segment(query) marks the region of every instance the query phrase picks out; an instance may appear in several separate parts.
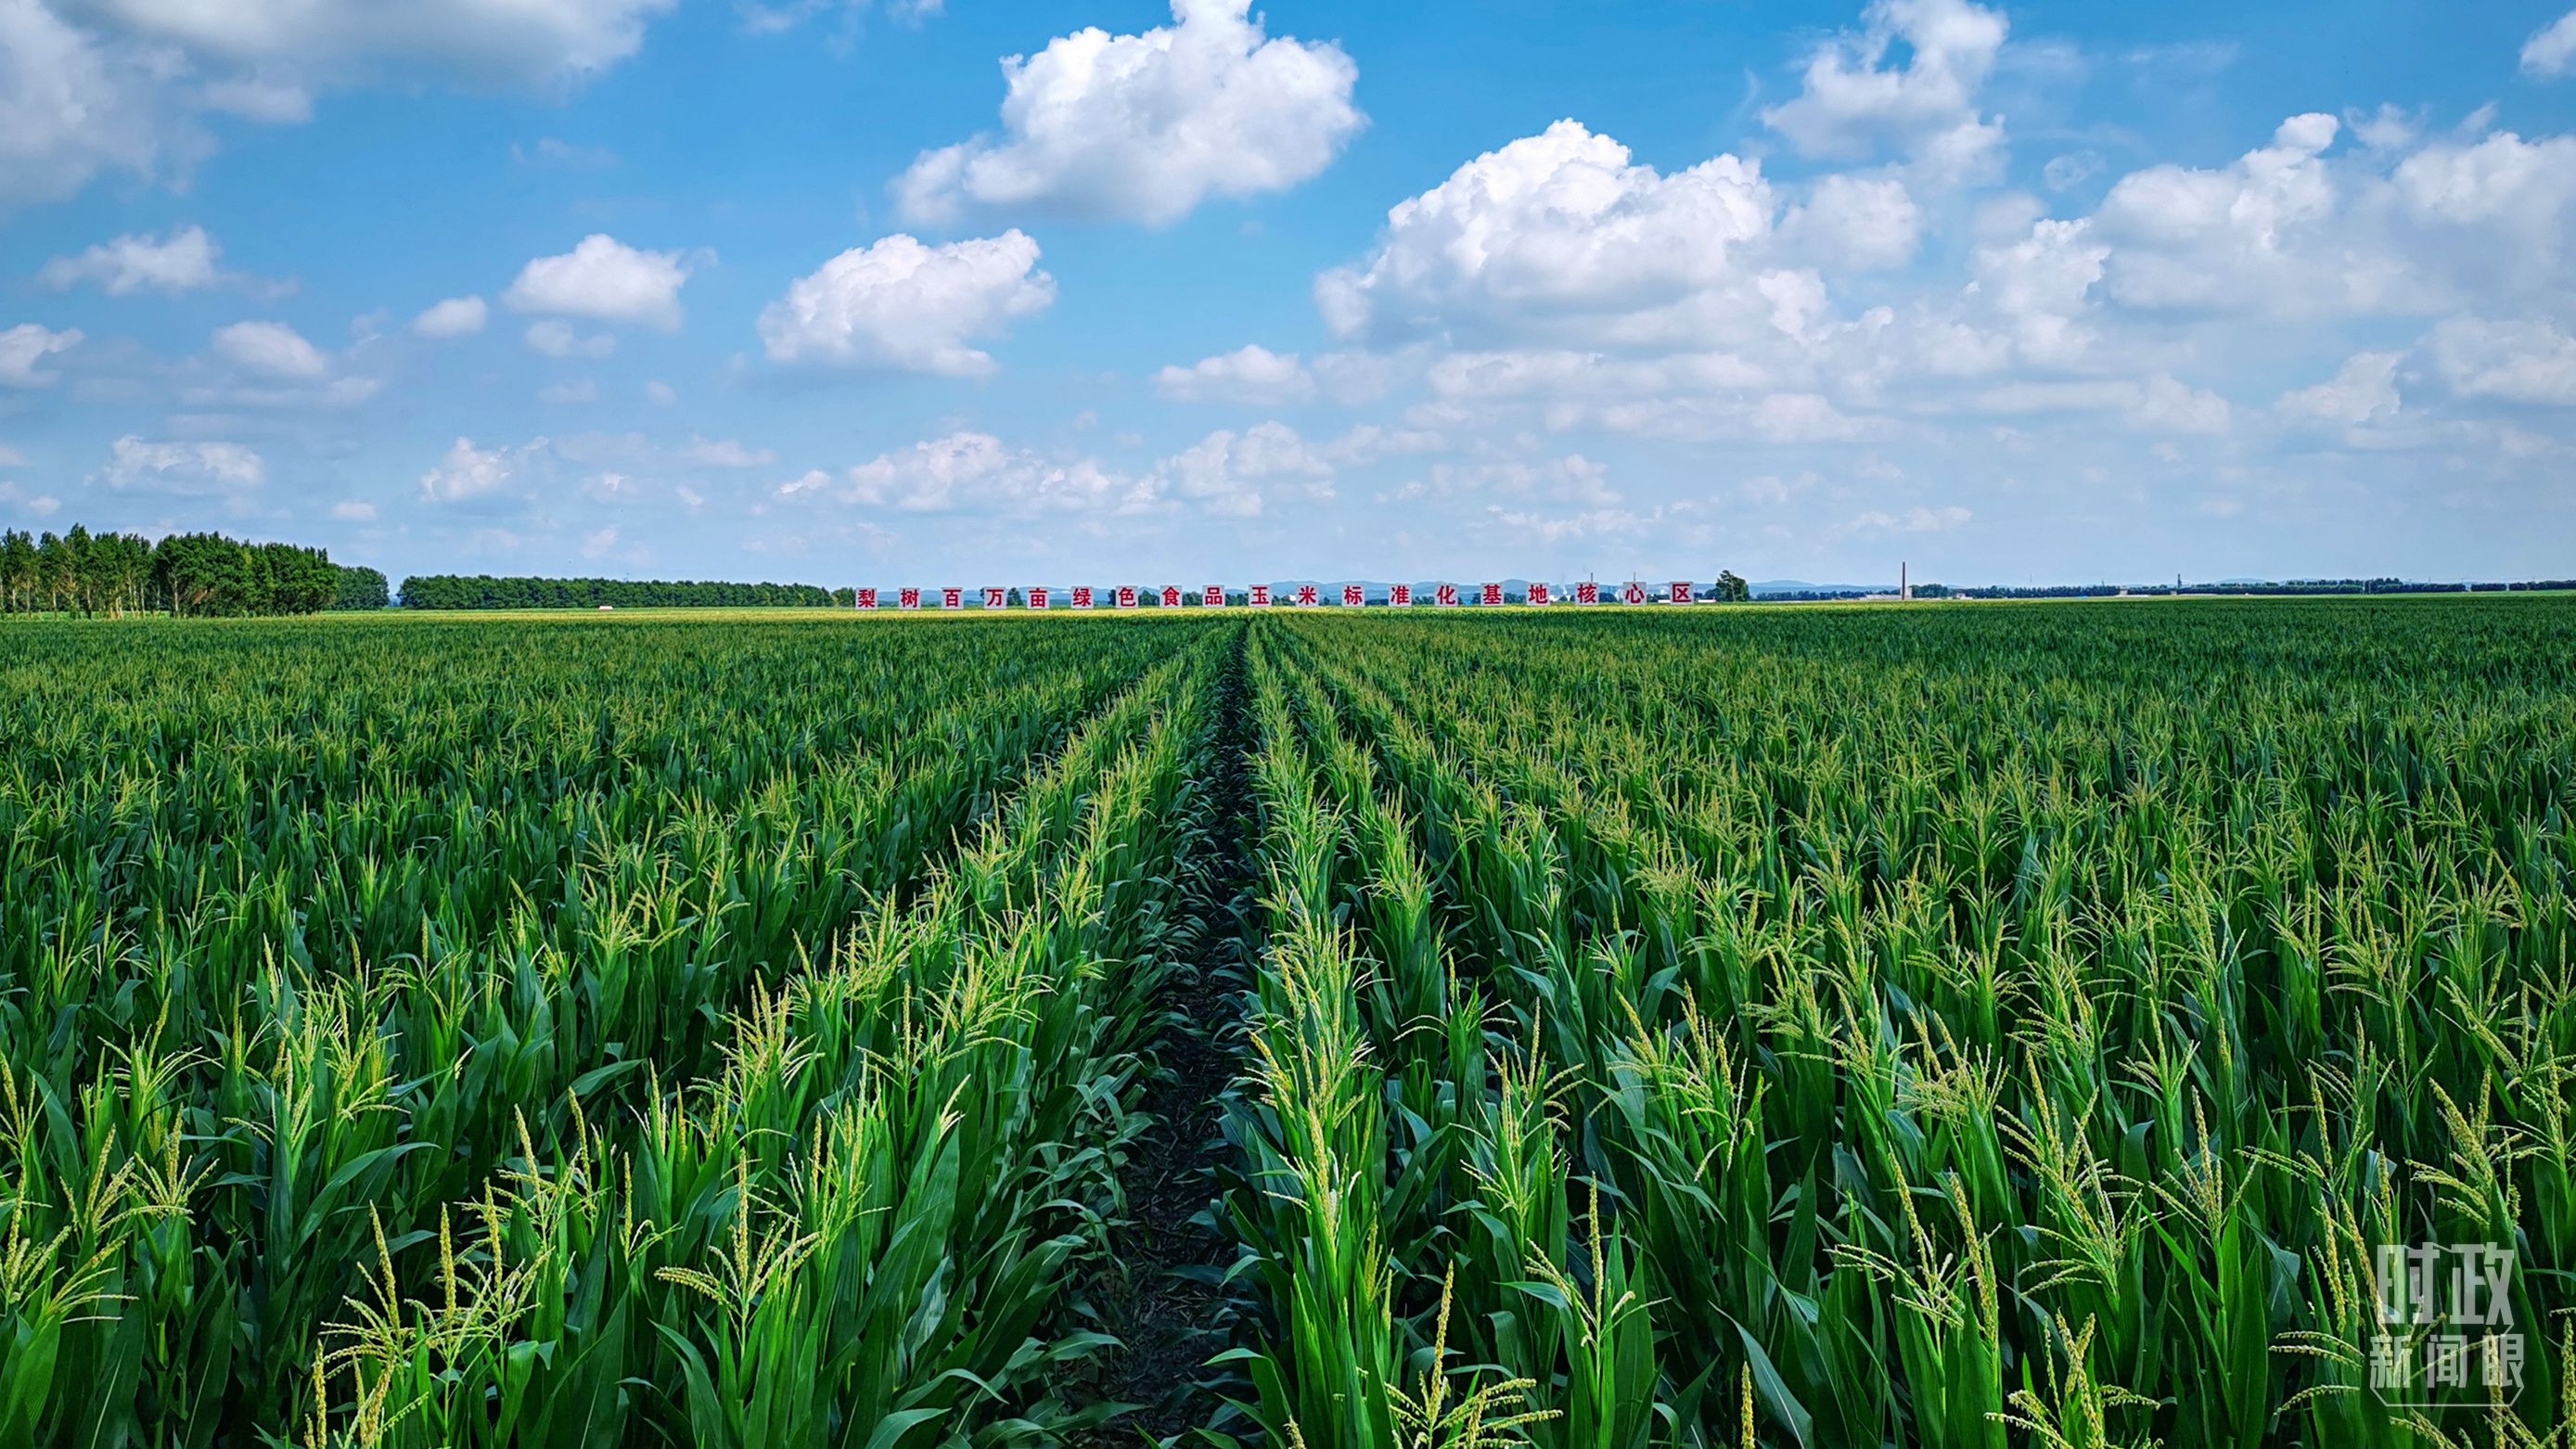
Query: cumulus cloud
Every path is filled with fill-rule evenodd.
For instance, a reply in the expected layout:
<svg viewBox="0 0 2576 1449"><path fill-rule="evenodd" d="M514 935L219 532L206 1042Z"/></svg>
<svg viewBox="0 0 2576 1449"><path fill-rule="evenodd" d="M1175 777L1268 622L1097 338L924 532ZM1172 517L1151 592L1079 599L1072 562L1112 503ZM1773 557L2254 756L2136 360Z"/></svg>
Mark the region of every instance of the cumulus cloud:
<svg viewBox="0 0 2576 1449"><path fill-rule="evenodd" d="M919 222L948 223L971 210L1024 207L1078 216L1137 220L1156 227L1174 222L1211 196L1239 197L1287 189L1320 173L1364 122L1351 100L1357 67L1336 45L1267 37L1248 0L1173 0L1174 24L1127 37L1089 28L1055 39L1035 57L1007 59L1001 134L923 153L893 187L903 214Z"/></svg>
<svg viewBox="0 0 2576 1449"><path fill-rule="evenodd" d="M2403 354L2383 351L2358 353L2349 358L2328 381L2287 393L2279 399L2275 407L2293 419L2350 426L2393 419L2402 405L2395 379Z"/></svg>
<svg viewBox="0 0 2576 1449"><path fill-rule="evenodd" d="M988 433L959 432L882 455L847 471L844 498L859 504L916 513L980 513L1039 514L1078 511L1142 512L1154 505L1156 490L1151 481L1121 477L1088 458L1061 460L1010 446ZM780 489L783 496L828 490L830 480L809 475Z"/></svg>
<svg viewBox="0 0 2576 1449"><path fill-rule="evenodd" d="M421 312L412 323L413 330L424 337L449 338L480 333L486 326L489 308L481 295L470 295L439 301Z"/></svg>
<svg viewBox="0 0 2576 1449"><path fill-rule="evenodd" d="M1037 268L1038 243L1015 229L993 238L968 240L930 247L903 233L842 253L796 283L761 313L757 327L772 362L915 371L955 377L985 377L997 368L992 358L969 341L999 336L1014 320L1046 310L1055 297L1054 279Z"/></svg>
<svg viewBox="0 0 2576 1449"><path fill-rule="evenodd" d="M604 234L591 234L568 253L529 261L503 298L514 311L677 329L682 316L678 295L691 270L680 252L648 252L631 248Z"/></svg>
<svg viewBox="0 0 2576 1449"><path fill-rule="evenodd" d="M459 436L439 464L426 471L419 480L423 497L432 502L445 503L464 501L493 494L508 484L516 475L524 454L507 449L478 449L469 438Z"/></svg>
<svg viewBox="0 0 2576 1449"><path fill-rule="evenodd" d="M295 66L333 73L370 61L398 60L432 64L477 80L532 83L597 72L635 54L649 19L672 8L674 0L522 0L500 5L488 0L418 0L391 6L364 0L275 0L255 5L210 5L191 0L90 0L91 9L133 34L180 45L195 54L253 65Z"/></svg>
<svg viewBox="0 0 2576 1449"><path fill-rule="evenodd" d="M1311 401L1317 393L1317 382L1296 353L1278 354L1256 344L1249 344L1237 351L1208 357L1188 367L1167 364L1154 378L1156 390L1167 399L1188 402L1223 402L1257 406L1276 406Z"/></svg>
<svg viewBox="0 0 2576 1449"><path fill-rule="evenodd" d="M0 332L0 386L25 389L49 386L59 380L59 373L42 365L45 358L72 350L84 340L84 334L76 329L53 331L35 323L23 323Z"/></svg>
<svg viewBox="0 0 2576 1449"><path fill-rule="evenodd" d="M265 480L265 462L256 451L229 441L151 442L129 434L114 441L107 465L92 480L114 491L193 496L236 493L259 487Z"/></svg>
<svg viewBox="0 0 2576 1449"><path fill-rule="evenodd" d="M2525 75L2543 79L2553 79L2565 76L2576 66L2576 11L2571 11L2531 36L2522 48L2519 57L2520 68Z"/></svg>
<svg viewBox="0 0 2576 1449"><path fill-rule="evenodd" d="M2338 190L2323 155L2337 138L2340 122L2329 114L2305 114L2281 122L2270 144L2217 171L2163 165L2128 174L2113 186L2096 217L2099 234L2119 248L2110 268L2112 295L2132 307L2207 310L2345 303L2367 305L2391 279L2365 270L2317 265L2316 246L2333 232Z"/></svg>
<svg viewBox="0 0 2576 1449"><path fill-rule="evenodd" d="M1395 205L1376 251L1362 264L1326 272L1316 283L1316 300L1326 322L1340 336L1384 341L1431 335L1466 342L1528 338L1591 345L1666 342L1767 326L1776 308L1744 255L1769 238L1776 201L1757 164L1726 154L1669 176L1630 161L1628 148L1569 119L1464 164L1437 188Z"/></svg>
<svg viewBox="0 0 2576 1449"><path fill-rule="evenodd" d="M1920 175L1941 182L1983 179L1997 169L2004 140L2003 121L1983 117L1978 98L2009 32L2004 14L1958 0L1872 0L1859 33L1837 36L1818 47L1806 64L1801 95L1762 112L1762 120L1805 156L1858 161L1890 147L1910 158ZM1891 50L1903 46L1903 65L1888 65Z"/></svg>
<svg viewBox="0 0 2576 1449"><path fill-rule="evenodd" d="M1900 268L1912 261L1921 237L1922 220L1919 208L1901 180L1836 174L1818 181L1807 202L1783 219L1782 239L1835 270L1864 271Z"/></svg>
<svg viewBox="0 0 2576 1449"><path fill-rule="evenodd" d="M2547 321L2535 319L2498 320L2456 317L2437 325L2428 341L2429 355L2444 381L2460 396L2524 404L2563 407L2576 406L2576 340Z"/></svg>
<svg viewBox="0 0 2576 1449"><path fill-rule="evenodd" d="M583 335L570 324L558 319L543 319L530 325L525 332L525 340L530 349L542 355L558 358L602 359L614 353L615 336L605 333Z"/></svg>
<svg viewBox="0 0 2576 1449"><path fill-rule="evenodd" d="M419 67L475 84L560 85L596 73L636 53L649 19L672 8L674 0L427 0L391 5L372 0L286 0L257 4L209 4L194 0L85 0L64 6L41 0L0 0L0 206L67 196L101 171L123 170L150 180L180 180L214 145L201 116L217 112L271 125L306 121L316 89L357 84Z"/></svg>
<svg viewBox="0 0 2576 1449"><path fill-rule="evenodd" d="M89 282L112 296L126 296L147 290L172 295L215 286L223 277L218 265L220 249L201 227L192 225L157 239L148 235L121 235L111 241L92 246L78 255L54 258L41 269L38 280L59 292Z"/></svg>
<svg viewBox="0 0 2576 1449"><path fill-rule="evenodd" d="M1177 495L1201 503L1212 515L1251 516L1263 513L1266 505L1264 484L1288 483L1301 498L1329 498L1334 469L1331 463L1290 428L1272 420L1241 431L1217 431L1163 462L1157 471Z"/></svg>
<svg viewBox="0 0 2576 1449"><path fill-rule="evenodd" d="M221 328L212 335L211 346L215 354L243 371L276 380L307 381L323 377L331 369L328 359L307 340L286 325L269 321L246 321Z"/></svg>
<svg viewBox="0 0 2576 1449"><path fill-rule="evenodd" d="M1970 296L2022 361L2044 367L2066 367L2082 361L2092 350L2097 336L2089 320L2097 308L2092 292L2102 278L2112 249L2097 236L2091 221L2043 219L2033 224L2028 234L2005 244L1981 246L1972 251Z"/></svg>
<svg viewBox="0 0 2576 1449"><path fill-rule="evenodd" d="M0 0L0 139L0 207L67 196L101 170L119 169L146 176L183 169L208 143L205 132L173 105L151 54L145 49L66 24L41 0Z"/></svg>

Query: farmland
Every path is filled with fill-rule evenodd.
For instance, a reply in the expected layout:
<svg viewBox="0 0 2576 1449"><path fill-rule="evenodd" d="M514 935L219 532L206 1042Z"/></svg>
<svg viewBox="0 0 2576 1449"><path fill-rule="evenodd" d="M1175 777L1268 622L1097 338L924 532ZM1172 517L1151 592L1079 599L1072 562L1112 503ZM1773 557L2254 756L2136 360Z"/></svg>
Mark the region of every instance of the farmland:
<svg viewBox="0 0 2576 1449"><path fill-rule="evenodd" d="M2576 1238L2576 599L2532 597L1600 612L1173 611L1113 618L552 617L0 622L0 1445L1015 1445L1138 1442L1138 1431L1271 1445L2566 1445ZM2509 1251L2476 1327L2387 1312L2384 1249ZM2428 1350L2452 1335L2513 1342L2512 1385Z"/></svg>

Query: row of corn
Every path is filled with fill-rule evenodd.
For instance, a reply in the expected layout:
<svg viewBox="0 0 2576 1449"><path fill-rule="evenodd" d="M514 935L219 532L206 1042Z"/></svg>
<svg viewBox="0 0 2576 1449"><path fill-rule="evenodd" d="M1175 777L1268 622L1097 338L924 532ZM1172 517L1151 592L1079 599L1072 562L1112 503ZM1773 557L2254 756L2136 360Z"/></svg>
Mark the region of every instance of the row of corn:
<svg viewBox="0 0 2576 1449"><path fill-rule="evenodd" d="M1759 613L1684 620L1283 620L1256 625L1254 670L1270 947L1248 1001L1256 1072L1234 1113L1240 1171L1226 1198L1254 1311L1221 1434L1320 1444L2567 1445L2576 1054L2576 650L2565 603Z"/></svg>
<svg viewBox="0 0 2576 1449"><path fill-rule="evenodd" d="M1040 627L789 630L703 624L211 626L110 657L48 657L49 635L6 640L0 906L0 1444L996 1445L1058 1435L1106 1413L1055 1392L1062 1369L1101 1347L1062 1288L1102 1253L1167 920L1160 870L1192 823L1184 782L1202 766L1218 631L1152 622L1070 636ZM363 650L330 629L382 629Z"/></svg>

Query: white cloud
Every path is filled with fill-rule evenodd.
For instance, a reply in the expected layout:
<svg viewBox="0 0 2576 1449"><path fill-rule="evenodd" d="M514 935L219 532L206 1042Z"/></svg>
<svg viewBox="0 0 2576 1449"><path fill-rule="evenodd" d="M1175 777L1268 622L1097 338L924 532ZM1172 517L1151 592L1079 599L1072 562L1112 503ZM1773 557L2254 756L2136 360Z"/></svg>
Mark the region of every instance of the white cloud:
<svg viewBox="0 0 2576 1449"><path fill-rule="evenodd" d="M2520 51L2519 62L2522 73L2536 78L2551 79L2566 76L2576 65L2576 11L2571 11L2530 37Z"/></svg>
<svg viewBox="0 0 2576 1449"><path fill-rule="evenodd" d="M1157 470L1180 496L1202 503L1210 513L1227 516L1260 515L1266 507L1263 483L1287 482L1301 498L1330 498L1334 466L1292 429L1273 420L1239 432L1217 431L1162 463Z"/></svg>
<svg viewBox="0 0 2576 1449"><path fill-rule="evenodd" d="M49 517L60 509L60 499L52 495L31 495L13 481L0 480L0 505L6 505L15 512L39 518Z"/></svg>
<svg viewBox="0 0 2576 1449"><path fill-rule="evenodd" d="M1163 397L1184 402L1224 402L1255 406L1277 406L1311 401L1317 393L1316 381L1297 355L1275 353L1254 343L1235 351L1206 358L1189 367L1167 365L1156 374L1155 387Z"/></svg>
<svg viewBox="0 0 2576 1449"><path fill-rule="evenodd" d="M110 242L94 245L76 257L57 257L46 264L39 274L41 283L56 290L66 290L87 281L113 296L125 296L148 290L170 295L211 287L224 278L218 267L219 248L201 227L192 225L157 240L149 235L121 235Z"/></svg>
<svg viewBox="0 0 2576 1449"><path fill-rule="evenodd" d="M2503 320L2455 318L2437 325L2429 340L2429 353L2446 383L2460 396L2559 407L2576 407L2576 340L2549 322L2535 319Z"/></svg>
<svg viewBox="0 0 2576 1449"><path fill-rule="evenodd" d="M2349 357L2330 381L2284 394L2275 406L2294 418L2344 425L2357 425L2394 418L2402 406L2395 379L2403 355L2395 352L2362 352Z"/></svg>
<svg viewBox="0 0 2576 1449"><path fill-rule="evenodd" d="M2319 264L2318 246L2333 247L2338 190L2323 156L2338 136L2339 121L2328 114L2305 114L2283 121L2270 144L2217 171L2158 165L2126 176L2113 186L2096 217L2099 233L2118 249L2110 264L2110 290L2125 306L2205 310L2370 304L2390 279L2363 269Z"/></svg>
<svg viewBox="0 0 2576 1449"><path fill-rule="evenodd" d="M586 535L580 547L580 552L585 559L597 560L604 557L615 548L619 540L619 530L614 526L608 526Z"/></svg>
<svg viewBox="0 0 2576 1449"><path fill-rule="evenodd" d="M180 170L208 144L201 128L170 111L156 61L144 48L105 39L67 24L41 0L0 0L0 207L68 196L100 170L119 169L150 177L165 170Z"/></svg>
<svg viewBox="0 0 2576 1449"><path fill-rule="evenodd" d="M315 88L366 82L412 64L446 72L472 84L561 85L611 66L638 50L647 20L673 7L675 0L274 0L248 4L185 0L0 0L0 206L67 197L101 171L123 170L148 180L179 183L215 143L201 116L220 112L264 124L301 123L309 118Z"/></svg>
<svg viewBox="0 0 2576 1449"><path fill-rule="evenodd" d="M599 391L593 379L581 378L568 381L549 384L540 389L537 396L541 403L558 406L591 404L598 400Z"/></svg>
<svg viewBox="0 0 2576 1449"><path fill-rule="evenodd" d="M1239 197L1287 189L1320 173L1365 122L1350 101L1357 68L1336 45L1266 37L1247 0L1173 0L1174 25L1127 37L1088 28L1054 40L1034 58L1008 58L1001 138L982 137L922 154L893 188L906 217L945 224L974 209L1030 207L1079 216L1130 219L1158 226L1174 222L1211 196Z"/></svg>
<svg viewBox="0 0 2576 1449"><path fill-rule="evenodd" d="M644 386L644 393L648 400L657 406L668 407L676 404L678 396L676 390L666 383L658 380L648 380Z"/></svg>
<svg viewBox="0 0 2576 1449"><path fill-rule="evenodd" d="M1748 417L1753 431L1770 441L1782 443L1837 441L1860 438L1872 430L1866 423L1842 413L1829 399L1813 393L1778 393L1762 398Z"/></svg>
<svg viewBox="0 0 2576 1449"><path fill-rule="evenodd" d="M1937 532L1954 529L1970 521L1973 515L1970 509L1955 505L1935 509L1918 506L1898 515L1875 509L1853 517L1848 526L1854 531Z"/></svg>
<svg viewBox="0 0 2576 1449"><path fill-rule="evenodd" d="M1631 162L1627 148L1568 119L1463 165L1438 187L1394 206L1379 246L1363 265L1326 272L1315 285L1318 306L1337 335L1388 340L1430 335L1467 343L1528 338L1586 345L1633 345L1767 330L1776 308L1742 254L1769 238L1774 200L1757 164L1726 154L1669 176Z"/></svg>
<svg viewBox="0 0 2576 1449"><path fill-rule="evenodd" d="M412 323L413 330L424 337L449 338L480 333L487 324L489 308L481 295L469 295L440 301L421 312Z"/></svg>
<svg viewBox="0 0 2576 1449"><path fill-rule="evenodd" d="M258 452L231 442L148 442L130 434L115 440L107 466L92 479L112 490L183 495L235 493L260 486L265 480L265 464Z"/></svg>
<svg viewBox="0 0 2576 1449"><path fill-rule="evenodd" d="M531 324L526 331L525 340L530 349L548 357L602 359L614 353L615 336L605 333L583 336L569 323L556 319L545 319Z"/></svg>
<svg viewBox="0 0 2576 1449"><path fill-rule="evenodd" d="M2066 191L2080 185L2102 169L2105 160L2098 152L2084 150L2054 156L2042 168L2043 183L2052 191Z"/></svg>
<svg viewBox="0 0 2576 1449"><path fill-rule="evenodd" d="M456 502L488 495L504 487L515 476L521 458L508 449L479 450L468 438L459 436L440 463L424 473L420 481L423 496L433 502Z"/></svg>
<svg viewBox="0 0 2576 1449"><path fill-rule="evenodd" d="M221 328L212 335L211 347L218 356L244 371L279 380L308 381L322 377L331 369L328 359L308 341L286 325L269 321L246 321Z"/></svg>
<svg viewBox="0 0 2576 1449"><path fill-rule="evenodd" d="M1835 174L1818 181L1805 205L1792 211L1781 224L1783 241L1808 253L1829 268L1848 272L1901 268L1913 259L1923 230L1920 210L1901 180Z"/></svg>
<svg viewBox="0 0 2576 1449"><path fill-rule="evenodd" d="M70 351L84 340L84 334L76 329L53 331L35 323L23 323L0 331L0 386L25 389L49 386L58 380L59 374L40 365L46 357Z"/></svg>
<svg viewBox="0 0 2576 1449"><path fill-rule="evenodd" d="M763 448L755 449L735 440L694 437L684 453L691 462L710 467L737 469L767 466L776 463L778 455L774 451Z"/></svg>
<svg viewBox="0 0 2576 1449"><path fill-rule="evenodd" d="M1972 252L1970 296L1988 310L2022 361L2045 367L2065 367L2082 360L2093 348L2096 336L2088 321L2095 308L2091 293L2102 277L2112 249L2095 236L2091 222L2044 219L2034 223L2028 235L2005 245L1981 246Z"/></svg>
<svg viewBox="0 0 2576 1449"><path fill-rule="evenodd" d="M416 61L451 69L470 79L528 84L597 72L629 57L640 48L647 20L673 7L674 0L413 0L394 6L367 0L267 0L258 4L211 4L198 0L89 0L96 12L139 36L177 44L203 56L249 65L277 64L337 72L378 60Z"/></svg>
<svg viewBox="0 0 2576 1449"><path fill-rule="evenodd" d="M343 500L333 504L329 514L336 520L347 522L372 522L378 518L378 510L374 504L359 500Z"/></svg>
<svg viewBox="0 0 2576 1449"><path fill-rule="evenodd" d="M1074 511L1142 512L1155 505L1155 484L1112 474L1092 459L1057 460L1010 446L989 434L961 432L889 453L848 471L846 499L859 504L918 513L959 512L1029 514ZM782 497L814 490L802 479L781 489Z"/></svg>
<svg viewBox="0 0 2576 1449"><path fill-rule="evenodd" d="M586 318L596 321L645 325L675 331L682 321L678 293L690 274L690 265L680 252L645 252L627 246L604 234L590 234L569 253L529 261L503 298L514 311Z"/></svg>
<svg viewBox="0 0 2576 1449"><path fill-rule="evenodd" d="M1013 320L1046 310L1055 297L1054 279L1036 268L1038 243L1015 229L998 236L927 247L909 235L893 234L868 247L847 250L792 285L784 297L763 310L757 326L771 361L905 370L957 377L989 376L997 366L988 354L969 345L970 340L999 336Z"/></svg>
<svg viewBox="0 0 2576 1449"><path fill-rule="evenodd" d="M1874 0L1864 14L1862 32L1839 36L1818 47L1806 65L1802 94L1761 114L1764 123L1781 134L1803 155L1843 160L1865 159L1889 145L1912 159L1918 173L1935 182L1983 179L1997 169L2004 140L2003 121L1982 116L1978 98L2009 32L2004 14L1958 0ZM1901 43L1907 54L1902 68L1884 66L1892 49Z"/></svg>
<svg viewBox="0 0 2576 1449"><path fill-rule="evenodd" d="M2129 410L2130 420L2141 429L2171 433L2213 435L2227 432L2233 424L2233 407L2216 393L2191 387L2168 374L2157 374L2147 379L2136 403Z"/></svg>
<svg viewBox="0 0 2576 1449"><path fill-rule="evenodd" d="M2158 373L2141 380L2113 378L2009 382L1984 390L1969 400L1976 411L2018 415L2065 413L2115 412L2141 431L2192 434L2220 434L2232 427L2233 409L2227 401L2213 392L2193 388L2168 374Z"/></svg>

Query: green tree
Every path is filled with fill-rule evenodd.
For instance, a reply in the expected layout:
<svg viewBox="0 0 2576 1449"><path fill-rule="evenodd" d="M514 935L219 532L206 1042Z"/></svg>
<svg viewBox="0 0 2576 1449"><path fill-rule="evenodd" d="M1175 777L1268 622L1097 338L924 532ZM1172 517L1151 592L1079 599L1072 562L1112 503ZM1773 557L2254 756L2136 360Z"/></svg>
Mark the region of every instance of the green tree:
<svg viewBox="0 0 2576 1449"><path fill-rule="evenodd" d="M1729 569L1721 572L1714 588L1714 597L1718 602L1727 603L1749 602L1751 598L1750 586L1747 581Z"/></svg>
<svg viewBox="0 0 2576 1449"><path fill-rule="evenodd" d="M220 616L247 612L254 592L250 552L235 541L216 533L167 535L155 549L155 582L176 616Z"/></svg>
<svg viewBox="0 0 2576 1449"><path fill-rule="evenodd" d="M33 537L23 530L11 530L0 534L0 608L15 612L32 609L36 588L38 559Z"/></svg>
<svg viewBox="0 0 2576 1449"><path fill-rule="evenodd" d="M335 610L379 610L390 606L390 593L385 575L372 567L338 565L334 597L329 607Z"/></svg>

